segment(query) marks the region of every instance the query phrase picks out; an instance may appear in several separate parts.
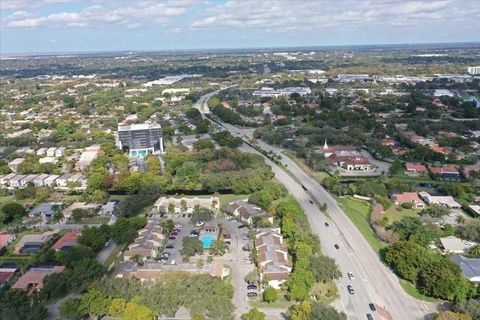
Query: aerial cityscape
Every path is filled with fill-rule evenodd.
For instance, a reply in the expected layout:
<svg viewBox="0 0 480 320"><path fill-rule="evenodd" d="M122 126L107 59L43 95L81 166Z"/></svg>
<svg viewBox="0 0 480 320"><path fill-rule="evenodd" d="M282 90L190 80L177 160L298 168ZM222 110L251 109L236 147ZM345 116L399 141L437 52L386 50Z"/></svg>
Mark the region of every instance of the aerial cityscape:
<svg viewBox="0 0 480 320"><path fill-rule="evenodd" d="M220 1L92 0L0 0L0 320L94 319L143 320L169 319L186 320L480 320L480 31L480 7L475 0L404 1L224 0Z"/></svg>

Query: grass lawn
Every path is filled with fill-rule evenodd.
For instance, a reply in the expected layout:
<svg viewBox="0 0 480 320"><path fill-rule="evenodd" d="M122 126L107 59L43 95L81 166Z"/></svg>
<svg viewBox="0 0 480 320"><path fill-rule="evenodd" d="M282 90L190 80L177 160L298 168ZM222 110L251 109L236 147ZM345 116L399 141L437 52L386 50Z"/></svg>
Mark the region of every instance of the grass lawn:
<svg viewBox="0 0 480 320"><path fill-rule="evenodd" d="M229 194L224 194L219 196L220 200L220 204L221 206L225 204L227 204L231 202L241 200L248 199L249 195L245 195Z"/></svg>
<svg viewBox="0 0 480 320"><path fill-rule="evenodd" d="M116 200L123 201L121 200L126 200L132 196L130 195L111 195L109 199L109 201Z"/></svg>
<svg viewBox="0 0 480 320"><path fill-rule="evenodd" d="M27 201L28 203L29 199L16 200L14 196L12 195L8 195L10 196L0 196L0 207L4 207L2 206L11 202L20 203L18 204L24 205Z"/></svg>
<svg viewBox="0 0 480 320"><path fill-rule="evenodd" d="M414 217L418 217L418 211L414 209L403 209L403 207L400 211L396 206L392 205L390 208L385 211L385 216L389 218L390 221L397 221L404 217L409 216Z"/></svg>
<svg viewBox="0 0 480 320"><path fill-rule="evenodd" d="M301 169L318 182L322 182L325 178L329 176L329 174L323 171L315 171L310 168L305 162L304 160L297 157L296 157L294 153L290 151L286 151L283 153L287 156L298 165Z"/></svg>
<svg viewBox="0 0 480 320"><path fill-rule="evenodd" d="M379 254L380 250L386 247L386 244L379 240L369 223L369 217L371 209L370 205L367 201L356 199L349 197L344 197L338 199L339 204L341 205L347 215L352 221L370 244L375 250Z"/></svg>
<svg viewBox="0 0 480 320"><path fill-rule="evenodd" d="M331 303L332 302L338 298L338 290L334 282L330 281L331 282L321 283L323 282L316 283L313 289L313 292L318 300L319 301L323 301L327 303Z"/></svg>
<svg viewBox="0 0 480 320"><path fill-rule="evenodd" d="M400 284L404 290L406 292L411 296L417 299L429 302L439 302L440 300L435 298L426 296L419 293L416 287L410 282L406 280L400 279L399 280Z"/></svg>
<svg viewBox="0 0 480 320"><path fill-rule="evenodd" d="M285 291L277 290L278 295L278 299L275 301L271 303L264 302L262 301L262 297L261 293L259 296L247 299L252 307L261 308L279 308L286 309L288 308L296 302L289 301L286 297L287 292Z"/></svg>

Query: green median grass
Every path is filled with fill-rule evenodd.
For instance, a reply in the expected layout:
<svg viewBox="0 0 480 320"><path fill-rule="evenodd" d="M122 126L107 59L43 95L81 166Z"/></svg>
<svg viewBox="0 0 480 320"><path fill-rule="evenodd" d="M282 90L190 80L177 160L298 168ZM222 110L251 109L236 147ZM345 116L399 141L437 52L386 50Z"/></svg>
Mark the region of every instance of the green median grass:
<svg viewBox="0 0 480 320"><path fill-rule="evenodd" d="M339 205L340 204L344 211L357 228L374 249L379 256L381 251L381 250L385 248L386 244L379 240L369 223L369 219L371 208L371 206L369 202L363 200L355 199L350 197L338 198Z"/></svg>
<svg viewBox="0 0 480 320"><path fill-rule="evenodd" d="M412 283L408 281L403 279L399 279L399 282L402 287L406 293L407 293L414 298L425 301L430 302L438 302L441 301L435 298L426 296L420 293L417 289Z"/></svg>

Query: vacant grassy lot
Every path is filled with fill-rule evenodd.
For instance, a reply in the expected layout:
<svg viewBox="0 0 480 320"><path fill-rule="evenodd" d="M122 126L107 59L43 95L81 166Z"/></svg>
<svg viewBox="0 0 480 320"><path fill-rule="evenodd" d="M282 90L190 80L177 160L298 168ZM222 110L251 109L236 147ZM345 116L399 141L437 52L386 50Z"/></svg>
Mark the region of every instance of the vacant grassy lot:
<svg viewBox="0 0 480 320"><path fill-rule="evenodd" d="M329 176L329 174L323 171L315 171L310 168L305 162L304 160L297 157L296 157L294 153L289 151L286 151L283 153L287 156L293 161L306 173L315 180L320 183L327 177Z"/></svg>
<svg viewBox="0 0 480 320"><path fill-rule="evenodd" d="M379 254L380 250L386 247L386 244L379 240L369 223L369 217L371 209L371 206L369 202L363 200L355 199L351 197L343 197L338 200L339 204L340 204L347 215L352 221L370 244L375 250Z"/></svg>
<svg viewBox="0 0 480 320"><path fill-rule="evenodd" d="M222 194L224 195L220 195L220 205L228 204L229 203L235 201L241 200L248 199L249 195L245 195L229 194Z"/></svg>
<svg viewBox="0 0 480 320"><path fill-rule="evenodd" d="M385 216L389 218L390 221L397 221L407 216L417 217L418 215L418 211L414 209L403 209L403 207L400 211L396 206L392 205L390 208L385 211Z"/></svg>

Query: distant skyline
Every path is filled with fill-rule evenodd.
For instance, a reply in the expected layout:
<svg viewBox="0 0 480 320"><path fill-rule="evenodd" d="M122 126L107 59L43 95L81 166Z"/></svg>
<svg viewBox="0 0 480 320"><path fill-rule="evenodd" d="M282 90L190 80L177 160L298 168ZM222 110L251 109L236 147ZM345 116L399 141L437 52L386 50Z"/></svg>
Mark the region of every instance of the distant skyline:
<svg viewBox="0 0 480 320"><path fill-rule="evenodd" d="M217 49L314 46L423 43L480 42L480 4L476 0L402 1L391 0L385 1L301 1L266 0L262 1L214 1L192 0L161 1L147 0L132 1L126 0L0 0L0 53L85 52L108 51L151 51L213 48Z"/></svg>

